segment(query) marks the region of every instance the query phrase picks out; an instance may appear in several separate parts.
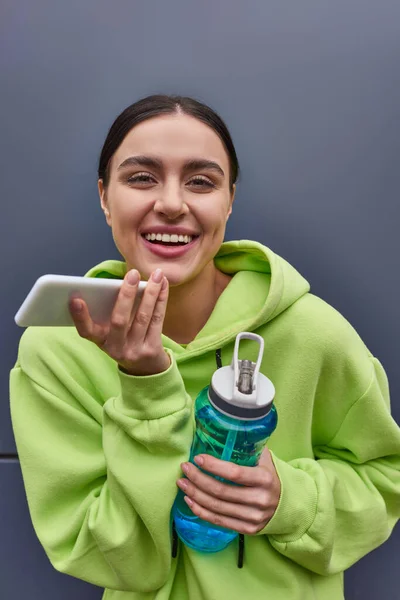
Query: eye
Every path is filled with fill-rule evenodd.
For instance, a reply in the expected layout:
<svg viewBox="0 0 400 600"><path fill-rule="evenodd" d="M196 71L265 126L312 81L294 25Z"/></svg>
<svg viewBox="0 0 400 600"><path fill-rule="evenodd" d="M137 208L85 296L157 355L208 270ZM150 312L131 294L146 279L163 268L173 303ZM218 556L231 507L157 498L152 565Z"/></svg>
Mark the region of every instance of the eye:
<svg viewBox="0 0 400 600"><path fill-rule="evenodd" d="M152 175L148 173L136 173L127 179L128 183L136 185L144 185L156 183L156 181Z"/></svg>
<svg viewBox="0 0 400 600"><path fill-rule="evenodd" d="M214 183L209 179L207 177L201 176L196 176L189 180L188 185L195 188L202 189L207 189L214 188L216 187Z"/></svg>

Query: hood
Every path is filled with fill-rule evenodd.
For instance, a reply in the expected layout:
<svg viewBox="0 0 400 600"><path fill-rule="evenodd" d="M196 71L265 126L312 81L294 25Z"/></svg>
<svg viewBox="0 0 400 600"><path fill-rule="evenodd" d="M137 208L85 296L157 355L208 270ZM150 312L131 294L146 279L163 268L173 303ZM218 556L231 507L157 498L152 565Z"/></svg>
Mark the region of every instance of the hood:
<svg viewBox="0 0 400 600"><path fill-rule="evenodd" d="M187 358L222 346L235 338L240 331L253 331L275 318L310 290L309 283L284 259L260 243L248 240L224 242L214 260L216 267L224 273L232 275L232 279L219 298L207 323L192 342L185 348L164 336L164 345L178 354L184 353ZM92 268L86 275L87 277L122 278L126 275L126 263L115 260L108 260Z"/></svg>

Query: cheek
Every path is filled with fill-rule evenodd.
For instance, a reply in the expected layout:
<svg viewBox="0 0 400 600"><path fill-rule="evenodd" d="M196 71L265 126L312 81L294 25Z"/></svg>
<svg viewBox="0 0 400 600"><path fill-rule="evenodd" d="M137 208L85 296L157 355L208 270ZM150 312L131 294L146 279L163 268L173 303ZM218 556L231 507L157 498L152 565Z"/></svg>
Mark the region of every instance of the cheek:
<svg viewBox="0 0 400 600"><path fill-rule="evenodd" d="M221 234L222 236L226 226L226 213L223 211L214 209L209 211L205 217L205 224L204 228L206 232L216 235Z"/></svg>
<svg viewBox="0 0 400 600"><path fill-rule="evenodd" d="M228 214L228 201L225 197L223 198L214 197L205 203L197 211L193 208L192 212L195 217L202 224L203 228L206 232L215 232L226 226L226 222Z"/></svg>
<svg viewBox="0 0 400 600"><path fill-rule="evenodd" d="M132 230L132 227L139 223L149 209L145 200L140 197L140 193L130 191L124 189L113 195L111 206L111 210L113 229L121 231Z"/></svg>

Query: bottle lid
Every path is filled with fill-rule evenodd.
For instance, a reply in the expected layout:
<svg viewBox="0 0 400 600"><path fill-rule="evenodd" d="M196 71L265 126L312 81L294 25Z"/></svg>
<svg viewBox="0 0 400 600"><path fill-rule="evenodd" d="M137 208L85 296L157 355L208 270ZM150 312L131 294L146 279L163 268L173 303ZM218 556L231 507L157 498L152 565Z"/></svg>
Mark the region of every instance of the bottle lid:
<svg viewBox="0 0 400 600"><path fill-rule="evenodd" d="M269 413L275 396L275 389L273 384L266 376L259 372L264 349L264 341L262 337L256 334L248 332L241 332L236 338L233 357L231 365L216 370L213 375L208 393L209 401L218 411L231 417L246 420L260 419ZM259 352L256 364L249 360L238 360L239 346L241 339L249 339L259 342Z"/></svg>

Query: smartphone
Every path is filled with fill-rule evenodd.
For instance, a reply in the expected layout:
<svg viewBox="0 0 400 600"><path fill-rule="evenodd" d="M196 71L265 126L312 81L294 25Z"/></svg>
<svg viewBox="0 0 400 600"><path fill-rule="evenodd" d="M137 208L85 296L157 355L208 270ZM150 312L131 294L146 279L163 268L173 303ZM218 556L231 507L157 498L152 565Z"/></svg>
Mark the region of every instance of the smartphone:
<svg viewBox="0 0 400 600"><path fill-rule="evenodd" d="M19 327L38 326L75 326L69 311L69 302L72 297L79 297L87 303L89 312L92 318L96 323L103 324L108 322L111 316L114 305L123 282L121 279L109 279L47 274L38 278L24 301L15 316L15 322ZM138 306L147 283L140 281L134 307Z"/></svg>

